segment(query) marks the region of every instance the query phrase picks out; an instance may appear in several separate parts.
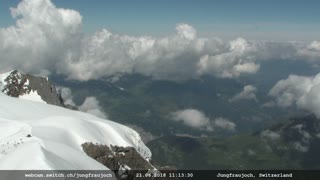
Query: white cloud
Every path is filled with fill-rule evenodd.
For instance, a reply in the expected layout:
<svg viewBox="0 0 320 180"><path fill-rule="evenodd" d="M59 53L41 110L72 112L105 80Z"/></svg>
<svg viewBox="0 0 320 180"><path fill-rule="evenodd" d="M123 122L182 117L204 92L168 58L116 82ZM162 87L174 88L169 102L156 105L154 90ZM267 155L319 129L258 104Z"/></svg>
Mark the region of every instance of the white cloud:
<svg viewBox="0 0 320 180"><path fill-rule="evenodd" d="M65 50L71 47L78 33L78 31L81 25L82 17L78 12L67 9L57 9L51 1L47 0L25 0L20 2L16 8L11 8L11 14L16 20L16 25L0 29L0 53L2 56L1 62L4 69L22 69L26 72L34 72L39 73L45 70L53 70L62 57Z"/></svg>
<svg viewBox="0 0 320 180"><path fill-rule="evenodd" d="M202 130L211 131L215 131L213 130L218 129L230 131L235 131L236 125L236 124L224 118L217 118L213 120L211 120L202 112L198 110L194 109L184 109L186 110L181 110L171 113L171 117L173 120L182 122L186 125L190 127Z"/></svg>
<svg viewBox="0 0 320 180"><path fill-rule="evenodd" d="M78 108L80 111L89 113L101 118L105 119L109 118L108 117L103 111L100 105L99 106L99 101L94 97L86 97L82 105L78 106L79 107ZM58 92L60 93L65 105L70 105L76 107L77 107L73 100L73 97L71 89L66 87L57 87Z"/></svg>
<svg viewBox="0 0 320 180"><path fill-rule="evenodd" d="M314 41L307 47L311 50L320 51L320 42L318 41Z"/></svg>
<svg viewBox="0 0 320 180"><path fill-rule="evenodd" d="M309 146L305 145L300 142L294 142L293 145L296 150L302 152L308 152L309 148Z"/></svg>
<svg viewBox="0 0 320 180"><path fill-rule="evenodd" d="M177 121L181 121L186 125L194 128L212 130L210 122L210 119L207 117L201 112L197 110L193 109L187 109L185 110L181 110L173 113L173 119Z"/></svg>
<svg viewBox="0 0 320 180"><path fill-rule="evenodd" d="M126 73L138 73L153 77L154 79L179 80L195 79L208 74L223 78L236 78L244 74L254 74L260 69L259 61L266 59L292 59L306 57L301 59L313 59L320 56L319 42L315 41L309 45L294 43L252 42L239 38L229 42L225 42L216 38L198 37L196 29L190 25L183 23L177 25L175 34L160 38L145 36L132 36L119 34L103 29L91 35L86 35L81 32L82 16L76 11L68 9L58 8L49 0L22 0L17 7L11 9L11 14L16 20L16 25L0 29L0 37L1 71L13 69L19 69L25 72L36 73L46 72L47 74L54 73L62 74L71 79L82 80L97 79L107 76L119 76Z"/></svg>
<svg viewBox="0 0 320 180"><path fill-rule="evenodd" d="M99 101L94 97L87 97L81 106L78 107L80 111L89 113L101 118L106 119L107 117L105 113L103 113L102 109L99 104Z"/></svg>
<svg viewBox="0 0 320 180"><path fill-rule="evenodd" d="M270 108L275 106L275 102L273 101L269 101L267 102L261 105L263 106L261 107Z"/></svg>
<svg viewBox="0 0 320 180"><path fill-rule="evenodd" d="M76 106L73 100L73 98L72 93L70 88L64 87L57 87L58 92L60 93L65 105L67 105Z"/></svg>
<svg viewBox="0 0 320 180"><path fill-rule="evenodd" d="M239 38L226 45L225 50L216 54L210 55L205 55L201 57L198 63L198 74L210 74L214 75L218 77L227 78L232 78L237 77L241 75L241 73L246 73L251 74L255 73L260 69L260 65L255 63L256 58L255 58L253 53L256 51L254 44L247 42L244 38Z"/></svg>
<svg viewBox="0 0 320 180"><path fill-rule="evenodd" d="M220 118L216 118L213 122L214 127L219 128L230 131L235 131L236 125L236 124L224 118L218 117Z"/></svg>
<svg viewBox="0 0 320 180"><path fill-rule="evenodd" d="M231 102L237 101L245 99L248 100L252 100L257 101L256 95L255 94L257 90L257 88L252 85L246 85L245 87L244 85L243 91L240 92L230 99L228 100Z"/></svg>
<svg viewBox="0 0 320 180"><path fill-rule="evenodd" d="M95 79L105 76L111 76L119 74L134 73L138 73L152 77L155 79L182 80L194 78L198 78L197 69L197 63L204 52L205 40L196 38L194 33L189 32L192 26L180 23L177 27L177 33L173 36L161 38L145 37L138 37L115 34L105 29L96 33L92 36L86 38L79 51L70 51L65 62L60 68L60 72L68 72L70 78L82 80Z"/></svg>
<svg viewBox="0 0 320 180"><path fill-rule="evenodd" d="M314 113L318 117L320 117L320 93L319 95L320 89L320 73L315 76L311 77L304 76L290 75L287 79L278 81L275 86L269 91L269 95L273 96L276 100L277 105L284 107L295 106L301 109L307 110Z"/></svg>
<svg viewBox="0 0 320 180"><path fill-rule="evenodd" d="M260 136L264 138L267 138L273 140L277 140L281 137L279 133L269 130L265 130L261 132Z"/></svg>
<svg viewBox="0 0 320 180"><path fill-rule="evenodd" d="M176 31L179 36L180 36L189 40L194 40L196 37L196 30L191 26L187 24L179 24L178 26L177 24Z"/></svg>
<svg viewBox="0 0 320 180"><path fill-rule="evenodd" d="M314 41L310 43L310 44L303 48L298 50L298 55L302 56L303 57L308 57L309 60L315 61L319 60L320 56L320 41Z"/></svg>

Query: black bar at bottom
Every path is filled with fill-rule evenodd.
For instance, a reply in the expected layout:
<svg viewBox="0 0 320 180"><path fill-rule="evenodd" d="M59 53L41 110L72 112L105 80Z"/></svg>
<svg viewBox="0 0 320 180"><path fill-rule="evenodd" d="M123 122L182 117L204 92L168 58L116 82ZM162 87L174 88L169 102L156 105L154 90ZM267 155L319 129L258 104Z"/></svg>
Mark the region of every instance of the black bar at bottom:
<svg viewBox="0 0 320 180"><path fill-rule="evenodd" d="M131 174L127 177L122 175L123 180L129 179L140 180L150 179L161 180L210 180L223 179L227 180L234 179L261 179L268 180L266 179L299 180L316 180L320 179L320 170L178 170L174 171L163 171L159 172L153 171L154 172L140 171L130 171L125 174ZM69 180L94 180L98 179L103 180L120 179L116 172L110 171L64 170L54 170L50 171L44 170L0 170L0 180Z"/></svg>

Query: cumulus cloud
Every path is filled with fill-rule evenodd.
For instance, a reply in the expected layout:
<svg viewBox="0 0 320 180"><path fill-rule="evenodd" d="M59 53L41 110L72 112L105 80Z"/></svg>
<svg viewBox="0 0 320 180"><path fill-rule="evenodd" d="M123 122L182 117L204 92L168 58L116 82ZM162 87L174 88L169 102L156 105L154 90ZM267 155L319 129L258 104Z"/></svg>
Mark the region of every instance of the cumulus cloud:
<svg viewBox="0 0 320 180"><path fill-rule="evenodd" d="M310 43L310 44L303 48L298 50L298 55L303 56L303 57L307 56L309 60L315 61L319 60L320 56L320 42L318 41L314 41Z"/></svg>
<svg viewBox="0 0 320 180"><path fill-rule="evenodd" d="M320 73L315 76L310 77L304 76L290 75L287 79L281 80L275 84L275 86L269 91L269 95L274 97L277 105L284 107L295 106L301 109L307 110L313 113L318 117L320 117L320 93L319 95L320 89Z"/></svg>
<svg viewBox="0 0 320 180"><path fill-rule="evenodd" d="M86 98L82 104L83 105L78 106L74 103L73 98L72 92L70 88L64 87L57 87L58 92L60 93L65 105L69 105L77 107L80 111L89 113L101 118L106 119L108 118L106 114L103 111L100 105L99 106L99 101L94 97L86 97Z"/></svg>
<svg viewBox="0 0 320 180"><path fill-rule="evenodd" d="M265 130L261 132L260 136L264 138L267 138L273 140L277 140L281 137L279 133L269 130Z"/></svg>
<svg viewBox="0 0 320 180"><path fill-rule="evenodd" d="M40 73L41 71L54 69L64 53L65 50L70 48L72 45L81 25L82 18L80 14L74 10L64 9L57 9L53 3L49 0L25 0L20 2L16 8L12 8L10 9L12 17L16 19L16 25L0 29L0 53L2 56L2 68L9 69L9 68L22 69L27 72L33 72Z"/></svg>
<svg viewBox="0 0 320 180"><path fill-rule="evenodd" d="M236 124L224 118L218 117L220 118L216 118L213 122L214 127L220 128L226 130L231 131L235 131L236 125Z"/></svg>
<svg viewBox="0 0 320 180"><path fill-rule="evenodd" d="M116 34L104 29L96 33L92 36L86 38L79 51L70 51L65 62L74 62L72 63L67 63L60 67L61 72L69 72L69 78L84 80L95 79L105 76L112 76L120 74L124 74L137 73L153 77L154 79L183 80L195 78L207 73L206 71L199 73L198 68L198 63L202 55L209 53L209 47L205 47L210 43L219 45L217 40L212 40L197 38L195 29L189 25L185 24L178 24L176 28L176 34L172 36L160 38L148 37L136 37ZM80 69L82 73L78 73Z"/></svg>
<svg viewBox="0 0 320 180"><path fill-rule="evenodd" d="M219 117L213 120L211 120L202 112L198 110L194 109L186 109L185 110L181 110L171 113L171 117L173 120L181 122L190 127L197 129L209 131L213 131L216 129L218 129L230 131L235 131L236 125L236 124L224 118Z"/></svg>
<svg viewBox="0 0 320 180"><path fill-rule="evenodd" d="M187 110L182 110L175 112L172 114L173 118L173 120L180 121L181 121L186 125L194 128L201 129L205 129L209 131L211 131L213 130L211 126L210 119L203 114L202 112L195 109L185 109Z"/></svg>
<svg viewBox="0 0 320 180"><path fill-rule="evenodd" d="M205 37L199 37L195 28L185 23L178 24L175 28L175 34L159 38L147 36L133 36L118 34L105 29L100 30L92 35L87 35L81 32L82 16L76 11L68 9L58 8L49 0L22 0L16 8L11 8L11 15L16 21L15 25L0 29L0 37L1 71L13 69L19 69L25 72L36 73L46 72L47 74L54 73L62 74L69 78L82 81L104 77L118 77L123 74L138 73L157 79L162 79L178 81L198 78L203 75L211 75L223 78L236 78L244 74L255 74L260 68L259 59L291 59L301 57L307 57L311 58L319 57L319 42L314 42L309 45L303 45L295 43L253 42L240 38L227 42L217 38Z"/></svg>
<svg viewBox="0 0 320 180"><path fill-rule="evenodd" d="M65 105L67 105L76 106L73 100L73 97L71 89L66 87L57 87L58 92L60 93Z"/></svg>
<svg viewBox="0 0 320 180"><path fill-rule="evenodd" d="M196 30L191 26L187 24L179 24L176 28L177 34L182 37L187 39L192 40L196 38Z"/></svg>
<svg viewBox="0 0 320 180"><path fill-rule="evenodd" d="M252 85L246 85L245 87L244 85L243 91L242 91L234 96L235 97L230 98L229 101L232 102L241 100L245 99L248 100L252 100L257 101L256 94L255 94L257 90L257 88Z"/></svg>
<svg viewBox="0 0 320 180"><path fill-rule="evenodd" d="M227 46L227 50L216 54L210 55L205 55L201 57L198 63L198 74L212 74L218 77L229 78L238 77L242 73L255 73L260 69L260 65L255 63L256 58L251 54L256 51L256 50L253 44L249 44L244 38L239 38L235 40L230 42Z"/></svg>
<svg viewBox="0 0 320 180"><path fill-rule="evenodd" d="M271 101L266 102L260 106L267 108L270 108L275 106L277 104L275 102L271 100Z"/></svg>
<svg viewBox="0 0 320 180"><path fill-rule="evenodd" d="M80 111L89 113L101 118L106 119L107 117L105 113L103 113L102 109L99 104L99 101L94 97L87 97L81 106L78 107Z"/></svg>
<svg viewBox="0 0 320 180"><path fill-rule="evenodd" d="M304 152L308 152L309 150L309 146L302 144L304 143L299 142L295 142L294 141L293 146L297 151Z"/></svg>

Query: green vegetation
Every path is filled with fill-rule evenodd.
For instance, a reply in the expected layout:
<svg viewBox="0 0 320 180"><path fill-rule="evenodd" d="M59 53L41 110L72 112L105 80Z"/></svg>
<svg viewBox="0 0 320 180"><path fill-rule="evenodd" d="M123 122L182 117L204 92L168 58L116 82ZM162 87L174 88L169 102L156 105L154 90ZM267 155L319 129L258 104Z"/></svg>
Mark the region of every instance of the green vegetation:
<svg viewBox="0 0 320 180"><path fill-rule="evenodd" d="M230 103L229 99L242 90L243 86L250 83L233 80L219 79L211 77L204 77L199 80L191 80L184 82L154 81L150 78L138 75L132 75L121 78L118 82L99 81L77 82L66 82L58 78L56 82L61 86L71 87L75 101L79 106L87 96L95 96L104 110L112 120L124 124L131 124L139 126L157 136L163 136L146 144L152 151L155 164L175 166L179 169L296 169L313 169L320 168L318 154L320 147L319 141L312 142L308 153L297 152L291 145L297 141L302 142L299 134L286 130L282 135L289 135L291 139L268 140L261 138L258 134L248 135L260 130L265 129L276 123L284 122L270 128L274 131L279 131L290 126L290 122L285 121L292 115L293 110L282 110L278 108L263 108L262 103L271 101L262 88L257 94L259 101L242 101ZM220 131L207 132L199 130L186 126L180 122L172 121L169 116L172 112L188 108L194 108L202 111L211 119L218 117L224 117L236 123L236 134L227 134ZM196 138L177 136L173 134L186 134L199 137ZM314 138L320 132L315 129ZM209 137L200 137L204 135Z"/></svg>
<svg viewBox="0 0 320 180"><path fill-rule="evenodd" d="M253 132L279 119L279 110L275 108L268 109L253 101L242 101L230 103L228 100L237 93L241 91L245 83L229 79L222 79L210 77L204 77L200 80L191 80L183 82L160 81L162 80L155 81L147 77L139 75L123 76L119 81L113 83L101 80L97 81L80 82L71 82L56 81L59 85L66 86L72 89L74 100L77 104L81 104L86 96L95 96L99 101L104 111L108 114L110 119L125 124L133 124L141 127L155 135L164 135L181 133L199 136L203 134L211 136L221 135L221 132L205 132L185 126L180 122L175 122L170 119L170 114L175 111L188 108L193 108L202 111L211 119L219 117L224 117L237 124L237 132L243 133ZM260 121L251 120L255 118Z"/></svg>
<svg viewBox="0 0 320 180"><path fill-rule="evenodd" d="M155 162L161 165L168 165L175 166L179 169L227 169L231 170L274 169L301 169L301 167L298 160L293 160L291 156L290 149L287 145L280 140L278 141L268 141L252 135L242 135L240 136L235 136L223 139L209 138L193 138L189 137L167 136L157 139L148 143L147 146L153 151L153 158Z"/></svg>

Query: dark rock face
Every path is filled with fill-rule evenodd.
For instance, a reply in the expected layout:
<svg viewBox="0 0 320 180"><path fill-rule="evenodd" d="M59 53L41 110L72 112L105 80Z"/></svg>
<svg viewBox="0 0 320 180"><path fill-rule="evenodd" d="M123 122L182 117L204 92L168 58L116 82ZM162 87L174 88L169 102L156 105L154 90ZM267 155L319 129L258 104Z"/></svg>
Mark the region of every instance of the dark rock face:
<svg viewBox="0 0 320 180"><path fill-rule="evenodd" d="M4 80L6 84L2 90L2 92L3 92L8 95L14 97L18 97L25 94L29 94L32 91L37 91L38 95L42 98L41 99L49 104L65 107L65 106L62 99L60 94L59 94L54 86L48 81L47 77L36 76L28 74L24 74L17 71L17 70L13 70Z"/></svg>
<svg viewBox="0 0 320 180"><path fill-rule="evenodd" d="M36 90L43 100L49 104L61 106L65 106L64 105L61 95L57 92L56 87L51 84L46 77L33 76L33 75L26 74L25 76L29 81L29 85L32 90Z"/></svg>
<svg viewBox="0 0 320 180"><path fill-rule="evenodd" d="M142 157L133 147L127 147L113 146L111 145L110 149L108 146L100 144L94 144L90 142L87 142L81 145L86 154L115 172L117 179L133 180L135 179L144 180L148 180L152 179L154 180L158 179L164 180L169 178L167 177L160 177L156 178L148 177L137 177L137 173L140 173L142 176L151 171L156 172L152 169L154 169L154 165L153 165ZM176 167L157 167L158 172L176 172ZM170 180L174 180L176 179L171 177Z"/></svg>
<svg viewBox="0 0 320 180"><path fill-rule="evenodd" d="M31 89L28 85L27 79L15 70L16 71L12 71L4 80L4 81L6 84L6 86L1 91L8 95L14 97L19 97L19 96L30 92L31 90Z"/></svg>
<svg viewBox="0 0 320 180"><path fill-rule="evenodd" d="M83 149L86 154L96 160L110 169L116 173L118 179L135 179L135 175L134 171L144 172L145 173L155 168L147 161L132 147L127 147L111 146L111 148L105 145L89 143L88 142L81 145ZM143 179L142 177L138 179Z"/></svg>

